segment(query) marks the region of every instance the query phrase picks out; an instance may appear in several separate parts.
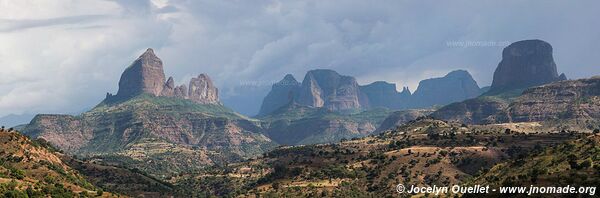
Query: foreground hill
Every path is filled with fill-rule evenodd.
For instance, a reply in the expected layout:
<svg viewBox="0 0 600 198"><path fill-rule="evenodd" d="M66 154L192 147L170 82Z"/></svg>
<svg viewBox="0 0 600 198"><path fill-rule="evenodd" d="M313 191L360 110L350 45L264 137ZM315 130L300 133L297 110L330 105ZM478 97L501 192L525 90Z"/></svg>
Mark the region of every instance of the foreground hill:
<svg viewBox="0 0 600 198"><path fill-rule="evenodd" d="M207 75L202 74L190 80L189 89L185 85L175 86L173 78L169 78L166 82L161 60L154 54L153 50L149 49L124 70L120 80L117 95L108 94L104 101L91 110L78 116L38 114L23 130L24 134L36 138L42 138L68 153L96 160L111 165L137 168L160 178L164 178L181 173L200 169L206 165L220 164L237 161L259 155L275 146L273 142L263 134L258 122L242 116L223 106L218 100L218 92Z"/></svg>
<svg viewBox="0 0 600 198"><path fill-rule="evenodd" d="M0 132L0 197L44 197L48 196L57 197L78 197L76 196L91 197L99 196L108 197L112 197L112 194L103 192L103 190L93 185L89 182L77 171L68 166L61 158L63 155L57 152L44 141L33 141L26 137L14 131L9 132L2 129Z"/></svg>
<svg viewBox="0 0 600 198"><path fill-rule="evenodd" d="M199 189L203 192L219 196L242 195L256 195L302 197L346 197L397 196L395 185L402 183L407 183L424 186L458 184L469 180L483 170L491 168L498 163L525 155L529 152L578 137L574 134L562 133L533 133L534 128L499 125L479 126L470 126L426 118L420 118L396 129L379 135L353 139L334 144L285 147L274 150L257 159L231 165L227 168L210 170L188 177L180 177L177 184L190 186L190 189ZM520 131L506 130L510 127L524 129Z"/></svg>
<svg viewBox="0 0 600 198"><path fill-rule="evenodd" d="M495 186L528 186L532 185L541 186L565 186L569 185L575 187L596 187L600 182L600 146L600 134L596 134L582 137L576 140L570 141L535 152L528 156L521 157L496 165L488 171L474 179L471 183ZM580 194L581 197L586 197L590 194ZM544 195L545 198L551 195ZM538 194L533 196L542 196Z"/></svg>

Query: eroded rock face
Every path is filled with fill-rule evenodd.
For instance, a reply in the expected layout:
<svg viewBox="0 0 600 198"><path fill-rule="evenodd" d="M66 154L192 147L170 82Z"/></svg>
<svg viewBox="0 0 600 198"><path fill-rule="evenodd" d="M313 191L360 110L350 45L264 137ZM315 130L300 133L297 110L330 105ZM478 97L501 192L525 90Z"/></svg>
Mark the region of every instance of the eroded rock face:
<svg viewBox="0 0 600 198"><path fill-rule="evenodd" d="M189 83L189 88L185 85L176 86L173 78L169 77L165 83L165 78L162 61L155 55L153 50L149 48L124 71L119 82L119 90L116 96L107 92L106 100L108 103L125 101L141 94L149 94L155 96L174 97L184 99L188 99L201 104L219 104L218 90L214 85L209 76L205 74L201 74L197 77L191 79Z"/></svg>
<svg viewBox="0 0 600 198"><path fill-rule="evenodd" d="M271 113L280 108L294 101L297 96L299 92L300 86L301 85L291 74L287 74L282 80L277 83L272 85L272 89L271 90L264 99L260 110L259 115L265 115Z"/></svg>
<svg viewBox="0 0 600 198"><path fill-rule="evenodd" d="M409 105L411 95L410 91L407 86L402 88L404 89L400 92L397 92L395 84L382 81L378 81L368 85L360 86L360 90L368 97L369 105L372 108L380 107L384 107L392 109L401 109L410 108L410 103Z"/></svg>
<svg viewBox="0 0 600 198"><path fill-rule="evenodd" d="M600 76L595 78L565 81L562 81L528 89L524 91L522 95L506 109L504 119L498 120L502 122L525 122L555 120L578 120L583 123L586 120L593 120L600 121Z"/></svg>
<svg viewBox="0 0 600 198"><path fill-rule="evenodd" d="M566 76L563 74L559 76L556 65L553 59L552 46L547 42L540 40L526 40L513 43L505 48L504 49L502 55L502 60L496 69L490 91L490 93L496 93L516 89L522 89L545 84L561 80L566 80Z"/></svg>
<svg viewBox="0 0 600 198"><path fill-rule="evenodd" d="M298 103L304 105L315 107L324 107L330 110L360 109L362 107L368 107L368 100L366 96L361 93L355 78L348 76L343 76L332 70L318 69L320 70L312 70L307 73L302 83L298 96Z"/></svg>
<svg viewBox="0 0 600 198"><path fill-rule="evenodd" d="M193 101L202 104L215 104L219 102L218 94L218 90L213 84L210 78L205 74L200 74L199 76L190 80L188 94L188 98Z"/></svg>
<svg viewBox="0 0 600 198"><path fill-rule="evenodd" d="M148 93L158 97L161 93L165 82L165 76L163 70L163 62L155 55L153 50L149 48L124 71L120 79L118 92L116 96L123 99L129 98L144 93Z"/></svg>
<svg viewBox="0 0 600 198"><path fill-rule="evenodd" d="M420 108L429 107L435 105L444 105L465 100L466 99L477 97L481 94L481 90L476 82L468 72L464 70L457 70L449 73L445 76L440 78L434 78L421 81L417 89L414 93L412 99L414 107Z"/></svg>
<svg viewBox="0 0 600 198"><path fill-rule="evenodd" d="M174 96L180 98L187 98L188 94L188 89L186 85L181 85L174 88Z"/></svg>

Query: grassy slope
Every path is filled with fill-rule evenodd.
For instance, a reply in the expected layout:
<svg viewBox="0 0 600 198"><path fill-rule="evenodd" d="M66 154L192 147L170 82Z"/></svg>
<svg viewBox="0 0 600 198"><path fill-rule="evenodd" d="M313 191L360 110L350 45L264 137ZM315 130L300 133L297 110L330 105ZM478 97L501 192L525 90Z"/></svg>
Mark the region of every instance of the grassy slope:
<svg viewBox="0 0 600 198"><path fill-rule="evenodd" d="M507 162L496 165L484 174L474 179L473 183L482 184L488 184L494 186L527 186L531 185L540 186L564 186L568 185L575 186L597 186L600 182L600 135L590 135L578 139L553 146L532 154L528 156L524 156Z"/></svg>
<svg viewBox="0 0 600 198"><path fill-rule="evenodd" d="M101 190L84 179L78 172L67 165L61 159L61 154L52 149L47 143L39 141L33 141L26 137L16 132L12 132L0 131L0 195L7 196L21 196L26 195L36 197L50 196L59 197L70 197L101 194L105 197L109 197L113 194L105 193L97 193Z"/></svg>

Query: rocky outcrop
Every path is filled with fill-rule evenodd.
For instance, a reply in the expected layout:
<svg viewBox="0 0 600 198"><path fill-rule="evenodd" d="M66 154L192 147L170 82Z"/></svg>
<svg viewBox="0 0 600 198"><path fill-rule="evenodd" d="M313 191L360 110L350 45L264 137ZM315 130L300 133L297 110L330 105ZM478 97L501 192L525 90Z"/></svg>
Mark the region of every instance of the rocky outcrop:
<svg viewBox="0 0 600 198"><path fill-rule="evenodd" d="M149 48L124 71L119 82L119 89L116 97L122 99L126 99L143 93L147 93L158 97L161 93L165 82L165 76L163 70L163 62L155 55L153 50Z"/></svg>
<svg viewBox="0 0 600 198"><path fill-rule="evenodd" d="M189 88L185 85L176 86L173 78L169 77L165 83L165 78L162 61L155 55L153 50L149 48L124 71L119 82L119 89L116 95L108 93L105 102L112 103L121 102L142 94L148 94L155 96L174 97L184 99L188 99L200 104L219 104L218 90L214 85L209 77L205 74L201 74L197 77L191 79L189 83Z"/></svg>
<svg viewBox="0 0 600 198"><path fill-rule="evenodd" d="M499 122L524 122L539 121L562 120L575 120L584 123L587 121L600 121L600 76L588 79L562 81L528 89L510 105L498 119Z"/></svg>
<svg viewBox="0 0 600 198"><path fill-rule="evenodd" d="M219 102L218 94L218 90L213 84L210 78L205 74L201 74L197 77L191 79L189 84L188 99L201 104L215 104Z"/></svg>
<svg viewBox="0 0 600 198"><path fill-rule="evenodd" d="M557 72L557 67L553 59L552 46L547 42L540 40L524 40L513 43L505 48L502 54L502 59L495 71L490 91L490 94L499 93L510 90L517 89L524 89L530 87L541 85L561 80L567 80L564 74L559 75Z"/></svg>
<svg viewBox="0 0 600 198"><path fill-rule="evenodd" d="M272 85L272 89L265 97L263 101L260 109L259 116L264 115L271 113L280 108L294 101L299 93L300 85L301 85L291 74L287 74L282 80Z"/></svg>
<svg viewBox="0 0 600 198"><path fill-rule="evenodd" d="M440 78L434 78L421 81L417 89L412 96L413 107L420 108L430 107L434 105L444 105L465 100L466 99L477 97L481 94L481 90L476 82L468 72L464 70L457 70L449 73L445 76Z"/></svg>
<svg viewBox="0 0 600 198"><path fill-rule="evenodd" d="M355 78L348 76L343 76L332 70L318 69L320 70L312 70L307 73L302 83L298 96L298 103L304 105L315 107L323 107L335 111L339 110L358 109L364 107L368 107L368 102L366 96L361 93Z"/></svg>

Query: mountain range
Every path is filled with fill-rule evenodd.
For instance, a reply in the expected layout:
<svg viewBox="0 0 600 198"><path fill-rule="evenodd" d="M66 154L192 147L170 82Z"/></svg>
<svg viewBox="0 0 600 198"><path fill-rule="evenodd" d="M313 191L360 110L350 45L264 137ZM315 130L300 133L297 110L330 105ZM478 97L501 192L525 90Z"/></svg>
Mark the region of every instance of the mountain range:
<svg viewBox="0 0 600 198"><path fill-rule="evenodd" d="M173 77L166 78L162 60L149 48L127 67L121 76L116 94L107 93L105 99L92 109L78 115L38 114L20 131L28 136L53 146L65 153L58 161L55 153L45 154L68 172L60 182L75 186L68 193L97 193L99 187L131 196L224 196L259 195L285 196L291 194L306 196L387 196L398 182L412 182L428 186L469 182L471 178L496 184L496 180L477 176L499 177L498 173L513 170L505 163L516 163L525 158L538 159L546 147L574 140L582 145L598 138L576 134L589 132L600 127L600 77L567 81L565 74L559 75L553 59L551 45L541 40L526 40L513 43L505 48L490 88L481 88L467 71L455 70L442 77L423 80L414 92L405 87L399 92L394 84L382 81L360 86L354 77L340 74L333 70L321 69L308 71L301 82L289 74L275 84L264 98L258 116L251 118L240 114L223 105L219 97L219 90L207 74L199 74L184 85L175 85ZM127 181L113 180L111 176L132 178L135 187L122 187ZM29 142L28 138L10 135L10 142ZM583 167L582 171L593 172L592 167ZM23 150L40 152L29 146ZM9 168L0 174L16 172ZM593 153L577 151L587 157ZM545 152L562 152L548 148ZM558 175L567 175L557 168ZM513 177L501 181L513 181ZM577 167L584 162L576 161Z"/></svg>

